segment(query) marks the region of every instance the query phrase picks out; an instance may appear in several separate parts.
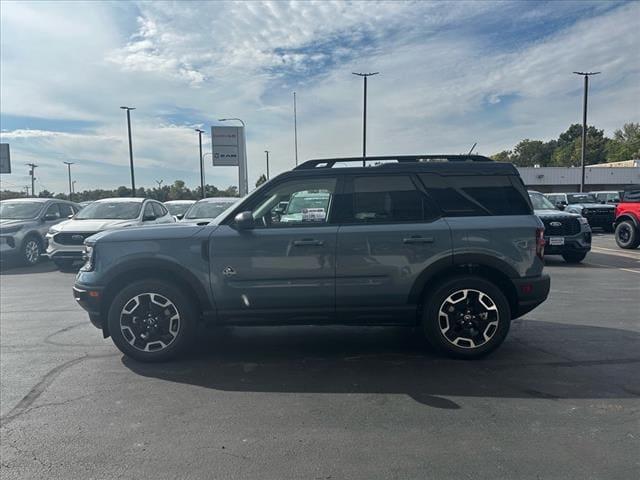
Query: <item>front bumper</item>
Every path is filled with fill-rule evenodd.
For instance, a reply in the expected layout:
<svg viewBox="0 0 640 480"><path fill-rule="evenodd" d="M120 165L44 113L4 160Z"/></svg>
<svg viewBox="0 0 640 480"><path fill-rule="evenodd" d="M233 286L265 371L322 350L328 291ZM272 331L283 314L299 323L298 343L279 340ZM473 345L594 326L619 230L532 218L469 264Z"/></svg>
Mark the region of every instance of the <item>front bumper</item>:
<svg viewBox="0 0 640 480"><path fill-rule="evenodd" d="M537 277L514 279L513 283L516 289L517 301L516 309L512 317L514 319L518 318L534 309L546 300L549 294L550 288L550 276L543 274Z"/></svg>
<svg viewBox="0 0 640 480"><path fill-rule="evenodd" d="M10 235L2 235L0 238L0 255L5 256L9 256L17 253L20 250L16 247L19 245L14 236Z"/></svg>
<svg viewBox="0 0 640 480"><path fill-rule="evenodd" d="M79 284L75 284L73 287L73 295L75 300L82 308L88 312L91 323L96 327L105 331L104 326L104 320L102 312L102 306L101 301L104 292L102 288L90 287Z"/></svg>
<svg viewBox="0 0 640 480"><path fill-rule="evenodd" d="M549 236L544 237L545 240L544 255L560 255L564 253L571 252L588 253L591 249L592 234L590 230L576 235L563 237L564 239L564 245L551 245Z"/></svg>
<svg viewBox="0 0 640 480"><path fill-rule="evenodd" d="M63 245L55 242L51 235L47 235L47 240L46 255L53 260L83 260L84 245Z"/></svg>

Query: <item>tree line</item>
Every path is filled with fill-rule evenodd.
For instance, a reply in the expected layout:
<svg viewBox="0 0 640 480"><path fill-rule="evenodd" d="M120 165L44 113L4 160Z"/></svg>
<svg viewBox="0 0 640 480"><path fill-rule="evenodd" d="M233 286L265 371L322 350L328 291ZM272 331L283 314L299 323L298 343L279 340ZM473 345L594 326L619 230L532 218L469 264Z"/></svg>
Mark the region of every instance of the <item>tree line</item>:
<svg viewBox="0 0 640 480"><path fill-rule="evenodd" d="M136 196L155 199L163 202L171 200L197 200L202 198L200 186L194 189L188 188L183 180L176 180L173 184L150 188L146 188L142 187L136 188ZM130 187L120 186L115 189L96 189L73 193L73 201L78 202L98 200L103 198L124 197L130 197L132 192ZM231 186L223 190L219 189L215 186L206 184L205 189L206 197L238 197L238 191L236 186ZM45 189L39 192L38 197L45 198L49 198L68 199L68 193L57 193L51 192ZM5 199L25 197L25 193L8 190L3 190L0 194L0 199Z"/></svg>
<svg viewBox="0 0 640 480"><path fill-rule="evenodd" d="M511 162L518 166L527 167L538 165L542 167L562 167L579 166L581 162L582 126L578 124L573 124L555 140L546 141L526 139L522 140L511 150L505 150L495 154L491 158L497 161ZM640 123L625 123L622 128L615 131L612 139L604 136L604 131L591 126L587 127L586 156L585 165L613 162L636 159L640 158Z"/></svg>

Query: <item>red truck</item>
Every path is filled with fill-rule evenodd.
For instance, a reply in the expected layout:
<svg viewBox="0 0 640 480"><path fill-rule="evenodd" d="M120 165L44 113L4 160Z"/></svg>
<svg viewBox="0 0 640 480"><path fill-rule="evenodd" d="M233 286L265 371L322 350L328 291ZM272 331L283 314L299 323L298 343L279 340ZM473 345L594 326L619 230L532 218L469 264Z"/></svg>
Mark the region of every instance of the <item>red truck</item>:
<svg viewBox="0 0 640 480"><path fill-rule="evenodd" d="M625 188L620 201L616 208L614 226L615 228L615 239L619 247L626 249L636 249L640 244L640 185L636 185Z"/></svg>

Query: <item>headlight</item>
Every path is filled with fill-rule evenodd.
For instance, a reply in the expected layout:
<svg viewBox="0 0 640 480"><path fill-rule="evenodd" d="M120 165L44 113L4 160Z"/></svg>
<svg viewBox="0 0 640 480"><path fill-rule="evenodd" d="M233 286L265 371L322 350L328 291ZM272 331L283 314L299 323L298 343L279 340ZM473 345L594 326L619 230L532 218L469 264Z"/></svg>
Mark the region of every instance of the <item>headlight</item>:
<svg viewBox="0 0 640 480"><path fill-rule="evenodd" d="M586 218L582 217L578 217L578 220L580 224L584 225L588 225L588 220Z"/></svg>
<svg viewBox="0 0 640 480"><path fill-rule="evenodd" d="M86 245L83 254L83 259L85 262L80 271L88 272L93 270L95 265L95 247L92 245Z"/></svg>
<svg viewBox="0 0 640 480"><path fill-rule="evenodd" d="M48 235L54 235L60 232L61 231L53 227L51 227L48 232Z"/></svg>

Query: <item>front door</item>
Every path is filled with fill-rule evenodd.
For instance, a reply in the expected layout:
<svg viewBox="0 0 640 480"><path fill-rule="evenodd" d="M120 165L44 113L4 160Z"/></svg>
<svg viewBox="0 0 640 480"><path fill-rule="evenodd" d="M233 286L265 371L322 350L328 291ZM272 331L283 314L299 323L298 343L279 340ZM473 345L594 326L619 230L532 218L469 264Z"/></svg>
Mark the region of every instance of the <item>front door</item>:
<svg viewBox="0 0 640 480"><path fill-rule="evenodd" d="M211 282L219 318L222 322L239 323L325 323L333 321L335 309L335 265L337 226L330 222L337 179L333 177L282 180L268 188L247 207L252 210L255 224L253 229L239 230L231 223L222 225L212 233L210 245Z"/></svg>

